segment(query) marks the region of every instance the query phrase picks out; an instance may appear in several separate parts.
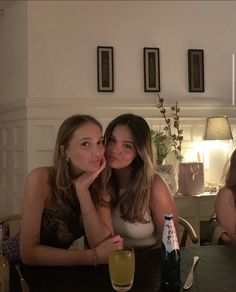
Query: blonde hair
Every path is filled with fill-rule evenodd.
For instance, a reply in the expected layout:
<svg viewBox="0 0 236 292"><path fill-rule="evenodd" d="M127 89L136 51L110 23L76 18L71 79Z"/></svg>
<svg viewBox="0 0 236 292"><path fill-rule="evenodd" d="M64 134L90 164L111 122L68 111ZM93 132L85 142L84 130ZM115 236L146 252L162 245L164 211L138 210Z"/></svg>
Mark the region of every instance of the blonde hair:
<svg viewBox="0 0 236 292"><path fill-rule="evenodd" d="M114 129L117 125L126 125L132 133L137 154L131 165L130 182L125 194L119 197L119 191L116 180L111 169L104 170L102 185L109 193L111 197L111 205L115 207L119 202L121 215L124 220L131 222L139 222L146 223L145 214L148 208L150 200L150 192L154 177L155 172L153 164L154 160L153 151L153 146L151 136L150 129L146 121L142 117L132 114L123 114L114 119L108 126L105 132L104 137L105 146L106 146L111 136Z"/></svg>
<svg viewBox="0 0 236 292"><path fill-rule="evenodd" d="M73 115L65 120L61 125L59 129L54 150L53 165L51 169L51 181L53 188L53 195L57 211L58 239L69 241L72 237L70 229L72 221L70 220L75 220L78 225L81 221L80 206L78 198L77 198L74 186L72 184L71 169L69 164L65 155L65 151L69 146L70 142L72 139L75 131L79 128L88 123L92 123L98 126L102 129L101 124L94 118L88 115Z"/></svg>

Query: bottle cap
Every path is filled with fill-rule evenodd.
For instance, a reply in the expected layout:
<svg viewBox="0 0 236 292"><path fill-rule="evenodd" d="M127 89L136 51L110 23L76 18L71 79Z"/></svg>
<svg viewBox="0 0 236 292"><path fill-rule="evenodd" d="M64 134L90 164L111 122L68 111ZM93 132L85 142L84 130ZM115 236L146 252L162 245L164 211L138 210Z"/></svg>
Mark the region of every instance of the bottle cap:
<svg viewBox="0 0 236 292"><path fill-rule="evenodd" d="M169 214L165 214L164 216L166 220L174 219L173 218L173 216L170 212Z"/></svg>

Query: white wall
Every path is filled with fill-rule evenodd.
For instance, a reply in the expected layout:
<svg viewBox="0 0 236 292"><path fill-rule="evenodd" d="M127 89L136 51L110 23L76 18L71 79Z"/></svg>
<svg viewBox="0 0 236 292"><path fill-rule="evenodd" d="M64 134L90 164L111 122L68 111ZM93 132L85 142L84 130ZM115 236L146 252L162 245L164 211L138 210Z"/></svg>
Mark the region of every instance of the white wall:
<svg viewBox="0 0 236 292"><path fill-rule="evenodd" d="M232 52L236 53L235 45L236 41L235 29L236 25L236 1L230 1L0 1L10 3L5 10L5 15L0 17L0 34L1 38L0 55L0 102L8 102L9 98L13 99L26 98L68 98L85 99L94 98L100 101L102 97L108 100L119 99L132 100L136 98L151 104L155 99L155 93L143 93L143 46L155 46L160 48L160 57L161 95L168 100L177 100L197 101L214 100L231 102L231 60ZM115 93L97 93L96 49L97 45L109 45L114 47L115 82ZM205 93L188 93L187 52L189 48L195 48L204 49L205 57Z"/></svg>
<svg viewBox="0 0 236 292"><path fill-rule="evenodd" d="M232 1L56 1L29 1L29 8L28 24L29 32L29 97L53 97L99 98L105 95L108 99L119 98L129 99L136 98L151 100L152 94L143 92L143 46L160 47L161 85L161 94L168 99L184 99L193 100L199 97L230 100L231 94L231 54L236 51L235 45L236 41L235 29L236 25L236 2ZM115 80L115 93L97 93L96 49L97 45L114 46ZM196 49L204 49L205 57L205 82L206 88L204 93L188 93L187 66L187 52L189 48Z"/></svg>
<svg viewBox="0 0 236 292"><path fill-rule="evenodd" d="M0 17L0 104L11 101L17 99L24 99L27 97L28 71L28 59L27 52L28 48L27 35L27 3L24 1L0 1L0 9L1 7L1 2L4 2L4 15Z"/></svg>

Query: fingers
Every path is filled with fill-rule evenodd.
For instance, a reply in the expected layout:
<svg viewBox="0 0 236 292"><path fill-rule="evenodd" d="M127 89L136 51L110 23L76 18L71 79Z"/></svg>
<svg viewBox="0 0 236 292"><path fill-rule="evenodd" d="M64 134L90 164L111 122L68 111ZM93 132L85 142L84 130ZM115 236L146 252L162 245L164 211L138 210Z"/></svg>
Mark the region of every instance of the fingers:
<svg viewBox="0 0 236 292"><path fill-rule="evenodd" d="M72 180L72 182L78 192L84 189L88 189L90 186L98 176L104 169L106 166L106 162L105 158L102 158L101 163L98 169L94 172L84 172L83 174L76 178Z"/></svg>
<svg viewBox="0 0 236 292"><path fill-rule="evenodd" d="M117 236L113 236L111 239L112 243L123 242L123 238L119 235L115 235Z"/></svg>
<svg viewBox="0 0 236 292"><path fill-rule="evenodd" d="M103 157L101 161L101 163L99 167L96 171L92 172L88 172L86 173L88 178L91 180L91 183L96 179L101 172L105 169L106 165L106 161L104 157Z"/></svg>
<svg viewBox="0 0 236 292"><path fill-rule="evenodd" d="M104 169L106 165L106 160L104 156L101 163L102 171Z"/></svg>
<svg viewBox="0 0 236 292"><path fill-rule="evenodd" d="M96 173L93 173L97 176L105 169L106 165L106 161L104 157L103 158L101 162L101 164L98 170L94 172Z"/></svg>
<svg viewBox="0 0 236 292"><path fill-rule="evenodd" d="M123 248L123 238L118 235L117 235L111 238L112 245L113 244L115 247L115 249L119 249L118 250Z"/></svg>

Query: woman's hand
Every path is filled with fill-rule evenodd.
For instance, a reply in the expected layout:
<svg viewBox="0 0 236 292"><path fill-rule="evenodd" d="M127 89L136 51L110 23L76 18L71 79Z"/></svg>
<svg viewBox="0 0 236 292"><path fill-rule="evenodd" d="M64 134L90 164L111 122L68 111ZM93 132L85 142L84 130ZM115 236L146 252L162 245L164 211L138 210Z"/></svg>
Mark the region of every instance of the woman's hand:
<svg viewBox="0 0 236 292"><path fill-rule="evenodd" d="M100 166L95 172L85 172L77 178L73 180L73 183L75 187L77 195L79 195L88 190L90 186L106 166L106 162L105 158L103 158Z"/></svg>
<svg viewBox="0 0 236 292"><path fill-rule="evenodd" d="M108 263L108 259L111 252L117 250L122 249L123 247L123 238L122 238L118 235L116 236L115 236L106 240L100 244L96 247L97 259L98 264L104 264Z"/></svg>

